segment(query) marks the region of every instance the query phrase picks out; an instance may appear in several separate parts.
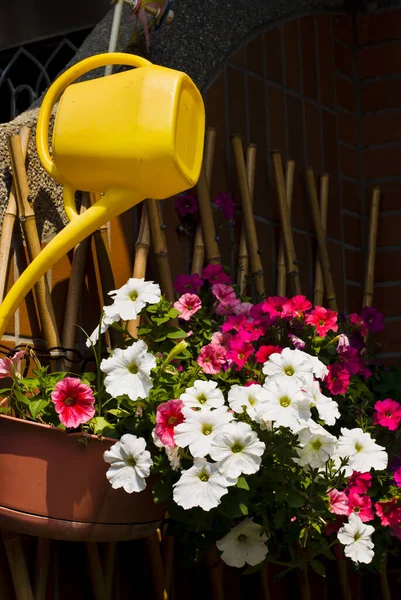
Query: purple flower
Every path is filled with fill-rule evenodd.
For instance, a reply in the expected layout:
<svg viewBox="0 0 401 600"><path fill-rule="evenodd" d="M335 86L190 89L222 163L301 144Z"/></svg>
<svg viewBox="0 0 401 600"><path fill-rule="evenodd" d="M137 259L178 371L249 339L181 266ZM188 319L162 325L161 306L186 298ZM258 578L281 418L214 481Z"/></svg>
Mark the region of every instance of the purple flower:
<svg viewBox="0 0 401 600"><path fill-rule="evenodd" d="M223 214L224 218L230 220L234 219L235 211L235 207L236 205L228 194L222 191L213 202L219 207Z"/></svg>
<svg viewBox="0 0 401 600"><path fill-rule="evenodd" d="M378 332L384 330L384 316L375 309L370 307L366 307L361 311L361 316L366 325L369 332Z"/></svg>
<svg viewBox="0 0 401 600"><path fill-rule="evenodd" d="M174 287L179 295L185 294L187 293L192 294L196 294L201 286L203 285L203 281L198 274L191 275L191 276L183 274L178 275L174 283Z"/></svg>
<svg viewBox="0 0 401 600"><path fill-rule="evenodd" d="M198 209L198 205L196 197L193 193L185 193L187 194L182 194L176 197L175 202L175 208L179 217L185 217L186 215L196 213Z"/></svg>

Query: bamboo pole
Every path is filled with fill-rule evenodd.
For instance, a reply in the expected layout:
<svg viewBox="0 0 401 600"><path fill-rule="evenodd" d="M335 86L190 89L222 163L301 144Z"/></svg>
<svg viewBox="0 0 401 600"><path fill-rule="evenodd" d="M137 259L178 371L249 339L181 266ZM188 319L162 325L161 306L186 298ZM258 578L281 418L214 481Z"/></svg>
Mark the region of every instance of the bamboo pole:
<svg viewBox="0 0 401 600"><path fill-rule="evenodd" d="M152 199L146 199L146 203L149 219L152 245L158 266L161 289L162 292L170 302L174 302L174 291L172 281L170 266L168 259L168 252L160 215L160 208L158 204L159 201Z"/></svg>
<svg viewBox="0 0 401 600"><path fill-rule="evenodd" d="M49 566L50 561L51 539L39 538L37 540L34 586L34 596L35 600L46 600L46 596L48 576Z"/></svg>
<svg viewBox="0 0 401 600"><path fill-rule="evenodd" d="M174 562L174 555L175 539L172 535L168 535L164 532L162 544L162 555L164 572L165 586L166 591L169 596L171 596L172 583Z"/></svg>
<svg viewBox="0 0 401 600"><path fill-rule="evenodd" d="M368 306L372 306L374 291L374 284L375 266L377 237L380 200L381 189L378 186L373 189L370 216L368 250L368 254L366 272L364 287L363 307Z"/></svg>
<svg viewBox="0 0 401 600"><path fill-rule="evenodd" d="M248 184L242 143L242 139L240 135L234 135L231 140L236 164L238 178L239 182L244 225L246 237L246 242L248 251L252 277L254 282L256 292L259 297L265 296L265 291L263 273L263 268L260 256L255 223Z"/></svg>
<svg viewBox="0 0 401 600"><path fill-rule="evenodd" d="M281 234L280 236L277 271L278 270L277 292L278 296L285 296L286 292L286 288L287 272L285 254L283 237ZM286 164L285 184L286 196L289 214L291 218L292 201L295 166L295 162L292 160L288 160Z"/></svg>
<svg viewBox="0 0 401 600"><path fill-rule="evenodd" d="M199 210L201 225L206 257L207 262L211 264L219 264L221 261L220 253L216 239L216 234L210 197L209 188L206 172L206 166L203 162L199 179L196 187Z"/></svg>
<svg viewBox="0 0 401 600"><path fill-rule="evenodd" d="M10 192L8 202L3 220L0 242L0 303L3 301L6 287L9 263L9 258L12 240L13 230L17 214L17 206L15 184L13 180ZM25 164L28 150L30 131L29 127L23 126L20 131L20 136L23 160Z"/></svg>
<svg viewBox="0 0 401 600"><path fill-rule="evenodd" d="M85 276L85 264L91 237L89 236L77 245L74 250L68 288L62 336L62 344L63 348L74 348L76 335L76 325L81 304L82 293L82 289ZM81 213L89 207L89 196L85 192L81 208ZM74 365L65 361L64 366L64 370L73 370Z"/></svg>
<svg viewBox="0 0 401 600"><path fill-rule="evenodd" d="M160 550L159 540L156 533L144 539L147 553L148 561L149 562L152 575L152 580L154 591L154 600L167 600L169 598L165 584L163 565Z"/></svg>
<svg viewBox="0 0 401 600"><path fill-rule="evenodd" d="M208 569L209 573L209 578L212 595L212 600L224 600L224 593L222 577L222 569L223 567L222 562L217 552L216 548L214 548L205 554L205 563Z"/></svg>
<svg viewBox="0 0 401 600"><path fill-rule="evenodd" d="M41 246L36 225L35 213L31 205L28 200L29 193L29 189L20 139L19 135L14 135L10 137L9 146L15 186L19 217L24 233L27 245L30 261L32 262L41 251ZM35 290L40 318L45 340L48 348L52 348L60 346L60 342L57 327L49 286L46 276L43 276L35 286ZM54 359L60 355L60 351L49 352Z"/></svg>
<svg viewBox="0 0 401 600"><path fill-rule="evenodd" d="M136 247L133 271L133 278L145 278L146 274L147 263L150 247L150 230L148 214L146 203L143 203L138 237L136 243ZM136 319L128 322L127 327L129 334L136 338L137 336L137 332L140 322L140 316Z"/></svg>
<svg viewBox="0 0 401 600"><path fill-rule="evenodd" d="M317 193L314 174L312 167L306 170L306 181L312 217L315 231L322 270L325 292L328 307L334 310L337 310L337 304L330 264L328 251L326 243L326 237L323 229L321 220Z"/></svg>
<svg viewBox="0 0 401 600"><path fill-rule="evenodd" d="M321 177L320 186L320 216L323 232L326 237L327 223L328 201L329 179L329 174L325 174ZM319 254L317 252L315 274L314 297L314 306L320 306L323 304L324 292L323 276Z"/></svg>
<svg viewBox="0 0 401 600"><path fill-rule="evenodd" d="M272 152L273 164L276 182L278 196L282 234L286 261L287 275L290 281L292 292L297 295L301 293L300 280L291 226L290 214L288 205L281 155L280 151L276 150Z"/></svg>
<svg viewBox="0 0 401 600"><path fill-rule="evenodd" d="M94 600L108 600L106 593L105 582L100 559L97 544L93 542L86 542L85 546L88 563L89 572L91 581Z"/></svg>
<svg viewBox="0 0 401 600"><path fill-rule="evenodd" d="M205 143L204 160L206 173L206 177L209 191L210 193L212 171L215 151L216 129L208 126L206 134ZM194 250L192 260L191 273L192 275L196 273L200 275L203 269L205 256L205 249L201 224L198 224L195 235Z"/></svg>
<svg viewBox="0 0 401 600"><path fill-rule="evenodd" d="M2 530L2 535L11 575L15 594L16 600L35 600L34 597L30 581L24 553L20 536L11 532Z"/></svg>
<svg viewBox="0 0 401 600"><path fill-rule="evenodd" d="M240 238L238 259L239 263L238 272L237 283L239 287L241 296L246 292L247 280L249 268L249 256L246 241L246 233L244 225L242 225ZM253 207L255 179L256 159L257 148L255 144L249 144L247 149L246 162L247 181L251 204Z"/></svg>

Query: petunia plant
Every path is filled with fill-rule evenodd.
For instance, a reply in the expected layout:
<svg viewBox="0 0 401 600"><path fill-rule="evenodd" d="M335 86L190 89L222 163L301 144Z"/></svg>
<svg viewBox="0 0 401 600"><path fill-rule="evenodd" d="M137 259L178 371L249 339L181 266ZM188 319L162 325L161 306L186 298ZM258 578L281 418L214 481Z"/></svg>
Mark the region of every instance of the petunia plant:
<svg viewBox="0 0 401 600"><path fill-rule="evenodd" d="M84 373L79 376L66 373L50 374L36 361L31 378L23 376L24 353L0 360L0 377L11 377L12 385L3 391L0 412L40 421L72 431L79 430L114 439L104 457L106 475L114 489L122 488L128 493L141 493L152 479L154 502L166 502L170 532L183 539L194 554L216 546L227 565L254 569L269 560L289 569L311 565L319 574L325 572L322 559L335 557L332 550L341 551L357 565L364 563L379 569L383 553L395 551L401 534L401 458L400 454L401 376L398 370L385 368L375 356L372 335L383 327L383 317L372 308L345 317L321 306L313 306L305 296L263 298L257 303L241 297L221 265L208 265L200 275L181 275L176 279L177 300L172 304L161 295L158 284L132 278L121 289L110 292L112 303L104 308L99 326L88 338L88 347L93 350L97 366L96 373ZM119 330L123 342L120 347L104 349L104 335L109 327ZM128 322L141 317L137 338L129 334Z"/></svg>

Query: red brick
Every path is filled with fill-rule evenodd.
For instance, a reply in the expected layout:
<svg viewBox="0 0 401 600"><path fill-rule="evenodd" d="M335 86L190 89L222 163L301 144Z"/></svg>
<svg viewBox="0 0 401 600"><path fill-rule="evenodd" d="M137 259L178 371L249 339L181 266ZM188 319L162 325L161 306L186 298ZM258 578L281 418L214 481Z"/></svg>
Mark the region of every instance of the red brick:
<svg viewBox="0 0 401 600"><path fill-rule="evenodd" d="M396 251L380 252L376 254L375 275L375 282L384 282L401 280L401 250Z"/></svg>
<svg viewBox="0 0 401 600"><path fill-rule="evenodd" d="M311 293L311 282L310 263L312 252L312 245L309 236L304 235L294 232L293 236L294 238L295 251L300 275L301 291L304 294L310 297ZM287 294L294 295L294 290L291 290L287 285Z"/></svg>
<svg viewBox="0 0 401 600"><path fill-rule="evenodd" d="M401 37L401 10L397 9L392 11L377 12L367 15L358 15L356 18L356 33L358 46L377 43L389 40L393 40Z"/></svg>
<svg viewBox="0 0 401 600"><path fill-rule="evenodd" d="M302 52L302 65L304 92L304 96L317 101L318 97L317 83L318 81L317 75L316 52L316 38L314 16L309 16L300 19Z"/></svg>
<svg viewBox="0 0 401 600"><path fill-rule="evenodd" d="M337 105L347 109L351 111L355 111L356 107L355 98L355 93L354 84L343 76L337 75L336 80Z"/></svg>
<svg viewBox="0 0 401 600"><path fill-rule="evenodd" d="M341 14L332 16L333 24L333 34L335 38L338 38L345 42L349 44L353 44L353 17L350 15Z"/></svg>
<svg viewBox="0 0 401 600"><path fill-rule="evenodd" d="M401 137L401 111L399 112L392 112L374 115L370 115L362 116L361 121L361 127L362 139L364 146L376 144L380 144L388 142L399 141Z"/></svg>
<svg viewBox="0 0 401 600"><path fill-rule="evenodd" d="M342 189L342 202L343 208L354 211L359 212L360 210L360 191L359 184L351 182L344 180L343 179L341 183Z"/></svg>
<svg viewBox="0 0 401 600"><path fill-rule="evenodd" d="M343 215L344 233L344 238L345 242L357 246L361 246L361 222L359 217L355 217L351 215L345 214Z"/></svg>
<svg viewBox="0 0 401 600"><path fill-rule="evenodd" d="M377 178L389 176L399 175L400 171L401 157L401 148L399 147L391 148L368 149L363 152L365 178Z"/></svg>
<svg viewBox="0 0 401 600"><path fill-rule="evenodd" d="M248 71L254 72L263 77L264 76L263 53L263 45L262 36L258 35L256 38L249 42L246 49L247 55L247 67Z"/></svg>
<svg viewBox="0 0 401 600"><path fill-rule="evenodd" d="M330 107L334 107L333 71L334 69L333 62L332 39L330 21L331 17L327 15L320 15L316 17L318 37L318 49L320 90L320 99L323 105Z"/></svg>
<svg viewBox="0 0 401 600"><path fill-rule="evenodd" d="M319 109L314 105L305 102L305 117L306 131L305 133L307 149L307 159L308 165L313 167L316 173L322 173L322 154L320 134L321 128Z"/></svg>
<svg viewBox="0 0 401 600"><path fill-rule="evenodd" d="M347 285L347 312L349 313L360 312L362 308L363 302L363 292L362 287L358 287L350 285Z"/></svg>
<svg viewBox="0 0 401 600"><path fill-rule="evenodd" d="M257 238L258 239L260 255L264 272L264 279L266 292L269 296L276 293L273 287L273 283L275 278L276 266L273 262L272 245L272 230L270 226L257 220L256 224Z"/></svg>
<svg viewBox="0 0 401 600"><path fill-rule="evenodd" d="M378 226L377 245L378 247L385 246L397 245L401 245L401 215L392 215L388 216L380 216L379 219Z"/></svg>
<svg viewBox="0 0 401 600"><path fill-rule="evenodd" d="M374 112L388 108L398 107L401 106L401 77L400 79L382 80L366 83L362 83L360 90L360 98L361 110L363 113L368 112Z"/></svg>
<svg viewBox="0 0 401 600"><path fill-rule="evenodd" d="M355 281L363 282L364 273L363 270L362 256L360 251L355 251L346 249L345 252L345 257L346 275L348 279Z"/></svg>
<svg viewBox="0 0 401 600"><path fill-rule="evenodd" d="M400 186L401 182L386 182L380 184L381 195L380 196L380 211L388 211L401 209ZM374 185L367 185L367 198L371 198L372 196Z"/></svg>
<svg viewBox="0 0 401 600"><path fill-rule="evenodd" d="M236 64L241 66L246 67L247 61L247 51L246 47L242 47L234 54L230 57L230 63Z"/></svg>
<svg viewBox="0 0 401 600"><path fill-rule="evenodd" d="M344 278L342 260L342 253L340 245L328 242L328 248L330 264L334 285L334 287L337 299L338 308L340 312L344 310Z"/></svg>
<svg viewBox="0 0 401 600"><path fill-rule="evenodd" d="M267 84L269 123L270 149L280 149L286 157L286 145L285 132L286 128L285 117L285 95L283 91Z"/></svg>
<svg viewBox="0 0 401 600"><path fill-rule="evenodd" d="M328 217L328 225L327 227L328 235L338 239L340 232L340 207L339 200L338 177L337 139L336 116L323 110L322 115L323 143L324 161L324 170L330 175L329 190Z"/></svg>
<svg viewBox="0 0 401 600"><path fill-rule="evenodd" d="M350 177L357 179L359 176L359 159L358 152L355 148L347 147L349 146L340 145L340 161L341 173Z"/></svg>
<svg viewBox="0 0 401 600"><path fill-rule="evenodd" d="M246 129L245 120L245 74L229 66L227 69L227 97L229 117L229 130L231 134L235 134L239 133L244 134Z"/></svg>
<svg viewBox="0 0 401 600"><path fill-rule="evenodd" d="M397 285L393 286L385 287L378 287L376 286L375 290L374 303L375 307L387 317L398 316L400 315L400 304L399 300L401 291L401 287Z"/></svg>
<svg viewBox="0 0 401 600"><path fill-rule="evenodd" d="M206 96L206 121L208 125L216 128L216 143L211 182L211 192L214 197L220 192L228 190L228 179L226 157L226 144L225 117L225 103L224 76L222 73L208 90Z"/></svg>
<svg viewBox="0 0 401 600"><path fill-rule="evenodd" d="M265 55L267 74L268 78L282 85L282 65L281 42L281 32L279 27L275 27L265 32Z"/></svg>
<svg viewBox="0 0 401 600"><path fill-rule="evenodd" d="M381 351L386 352L400 352L401 326L401 321L390 321L385 324L385 329L375 335L375 340L381 347ZM377 305L374 303L375 307Z"/></svg>
<svg viewBox="0 0 401 600"><path fill-rule="evenodd" d="M352 49L341 44L335 41L334 44L334 54L335 64L336 70L340 72L349 77L353 78L354 74L353 57Z"/></svg>
<svg viewBox="0 0 401 600"><path fill-rule="evenodd" d="M401 43L394 43L385 46L362 48L364 49L358 51L357 58L358 73L360 78L366 78L379 77L401 72Z"/></svg>
<svg viewBox="0 0 401 600"><path fill-rule="evenodd" d="M249 106L253 108L249 112L249 131L250 141L257 145L256 154L255 183L254 203L255 211L259 216L270 217L270 209L268 200L269 196L268 163L268 157L266 145L266 138L267 130L265 120L266 116L265 95L265 84L258 79L250 76L248 84L248 90Z"/></svg>
<svg viewBox="0 0 401 600"><path fill-rule="evenodd" d="M340 110L338 110L337 115L338 121L339 139L353 145L358 145L358 133L356 117L354 114Z"/></svg>
<svg viewBox="0 0 401 600"><path fill-rule="evenodd" d="M286 85L298 93L301 93L301 68L299 50L299 35L298 20L295 19L284 24L283 28L284 36L284 57L285 63Z"/></svg>

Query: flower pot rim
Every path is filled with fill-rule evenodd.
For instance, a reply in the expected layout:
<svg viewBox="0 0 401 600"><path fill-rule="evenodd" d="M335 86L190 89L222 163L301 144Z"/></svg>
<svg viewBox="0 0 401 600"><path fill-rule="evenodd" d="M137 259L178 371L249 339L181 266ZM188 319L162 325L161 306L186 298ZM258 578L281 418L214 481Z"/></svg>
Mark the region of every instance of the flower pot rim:
<svg viewBox="0 0 401 600"><path fill-rule="evenodd" d="M114 443L118 442L120 438L101 437L94 434L87 433L83 432L68 432L58 428L58 427L47 424L40 423L35 421L31 421L14 417L8 415L0 414L0 419L10 420L8 421L23 423L26 425L28 425L58 432L69 437L76 437L84 435L92 439L102 442L106 441Z"/></svg>

